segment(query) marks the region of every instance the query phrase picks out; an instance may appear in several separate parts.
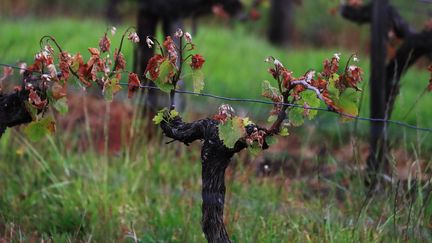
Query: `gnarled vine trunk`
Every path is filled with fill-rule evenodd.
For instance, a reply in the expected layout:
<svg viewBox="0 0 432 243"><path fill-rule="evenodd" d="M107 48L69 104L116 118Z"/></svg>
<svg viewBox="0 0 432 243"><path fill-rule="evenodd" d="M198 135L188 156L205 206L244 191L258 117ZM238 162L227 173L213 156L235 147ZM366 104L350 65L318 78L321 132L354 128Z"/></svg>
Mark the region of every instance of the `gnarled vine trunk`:
<svg viewBox="0 0 432 243"><path fill-rule="evenodd" d="M219 122L209 118L200 120L190 123L185 123L178 117L173 120L168 122L165 121L161 122L161 127L166 136L178 141L182 142L187 145L196 140L203 140L202 151L201 149L202 169L202 229L208 242L214 243L225 242L230 242L228 234L224 225L223 216L225 193L225 171L229 164L232 157L235 153L239 152L248 145L242 140L237 141L234 148L230 149L224 146L223 142L219 139L218 130L218 126ZM246 128L248 132L252 131L256 127L252 125ZM263 148L268 148L267 144L264 144Z"/></svg>
<svg viewBox="0 0 432 243"><path fill-rule="evenodd" d="M31 122L32 118L28 111L27 111L25 103L28 99L28 91L19 91L9 94L0 94L0 139L7 127L11 127Z"/></svg>

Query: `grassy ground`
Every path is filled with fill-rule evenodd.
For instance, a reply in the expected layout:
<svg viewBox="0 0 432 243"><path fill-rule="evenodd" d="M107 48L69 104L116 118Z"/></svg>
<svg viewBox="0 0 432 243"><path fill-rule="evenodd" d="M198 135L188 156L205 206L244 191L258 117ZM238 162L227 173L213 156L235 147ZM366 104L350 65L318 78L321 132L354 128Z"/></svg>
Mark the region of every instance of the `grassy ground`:
<svg viewBox="0 0 432 243"><path fill-rule="evenodd" d="M108 155L79 149L78 132L58 134L39 143L31 143L17 131L10 129L0 141L0 240L12 236L15 240L52 239L56 242L77 241L111 242L132 241L135 236L142 242L203 242L204 238L200 230L200 167L198 146L163 145L159 137L147 142L139 126L134 126L135 138L121 153ZM325 155L317 159L316 153L306 153L315 140L322 144L323 137L314 137L314 130L299 131L304 137L299 148L301 159L293 158L290 177L286 177L285 170L273 169L270 176L259 176L258 160L249 159L245 154L235 158L227 174L226 224L234 242L400 242L405 241L422 242L431 240L432 205L424 183L413 184L414 176L405 183L395 184L367 200L359 171L359 156L353 155L349 161L341 160L335 155ZM269 55L277 56L298 75L310 68L320 68L323 59L338 51L348 56L352 51L293 48L288 50L276 49L238 27L229 30L210 26L202 29L195 39L199 51L206 57L205 71L207 79L206 92L246 98L259 97L261 80L269 79L263 59ZM106 27L104 23L90 20L82 21L61 19L42 21L27 19L17 21L1 21L0 62L13 63L19 60L30 62L38 48L39 38L46 34L53 34L64 48L73 52L80 51L85 53L88 46L96 46ZM413 69L406 76L394 118L401 118L427 83L428 75L424 70ZM402 139L403 147L414 152L412 171L422 162L430 165L430 159L421 160L428 153L416 147L431 140L427 135L419 134L416 141ZM408 120L432 128L429 105L432 101L430 96L422 98ZM342 138L342 132L329 115L319 119L321 126L328 126L331 137ZM367 57L359 53L367 77L368 71ZM131 60L132 46L126 45L125 54ZM302 163L305 157L311 168L307 174ZM367 106L363 106L362 114L367 114ZM220 102L208 99L207 104ZM258 110L263 110L263 106L253 106ZM332 173L326 173L324 169L331 169ZM409 132L399 129L402 135ZM403 188L412 190L409 195Z"/></svg>
<svg viewBox="0 0 432 243"><path fill-rule="evenodd" d="M0 224L0 238L8 239L11 235L16 240L29 241L33 239L52 239L56 242L76 241L111 242L133 242L134 235L142 242L204 242L200 228L200 167L198 147L189 148L175 144L163 146L157 141L143 141L143 133L136 134L140 140L116 155L106 156L90 152L76 153L74 135L65 135L47 139L43 143L31 144L16 131L10 131L2 139L0 145ZM418 187L411 186L413 195L405 194L401 188L409 185L395 185L367 200L359 172L345 162L339 162L332 156L325 157L321 162L312 157L312 164L318 168L314 173L285 176L282 171L274 170L271 176L257 176L256 163L247 164L243 153L242 158L236 157L227 174L226 224L234 242L375 242L404 241L419 242L431 240L432 234L430 223L432 212L430 198L423 190L423 184ZM320 166L338 168L336 173L330 176L319 170Z"/></svg>

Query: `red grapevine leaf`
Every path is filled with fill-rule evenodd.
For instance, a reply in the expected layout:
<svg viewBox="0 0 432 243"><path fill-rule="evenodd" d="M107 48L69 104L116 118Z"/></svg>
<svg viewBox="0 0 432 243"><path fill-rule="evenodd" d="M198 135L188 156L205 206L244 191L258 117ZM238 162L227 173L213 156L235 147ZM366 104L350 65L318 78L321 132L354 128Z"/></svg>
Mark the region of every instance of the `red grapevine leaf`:
<svg viewBox="0 0 432 243"><path fill-rule="evenodd" d="M47 100L42 100L38 94L37 93L37 92L32 89L31 88L29 95L28 99L29 99L30 104L34 106L35 108L39 109L43 109L47 104Z"/></svg>
<svg viewBox="0 0 432 243"><path fill-rule="evenodd" d="M338 54L335 54L331 60L332 61L326 60L323 62L324 68L322 72L321 73L322 76L326 78L330 77L332 74L337 73L337 72L339 68L339 63L340 59Z"/></svg>
<svg viewBox="0 0 432 243"><path fill-rule="evenodd" d="M102 53L108 52L110 48L111 44L111 43L108 37L107 38L107 34L106 32L99 42L99 47Z"/></svg>
<svg viewBox="0 0 432 243"><path fill-rule="evenodd" d="M92 56L95 56L100 57L100 51L96 48L88 48L89 51Z"/></svg>
<svg viewBox="0 0 432 243"><path fill-rule="evenodd" d="M117 63L116 68L115 66L115 71L124 70L126 66L126 62L124 57L122 53L118 53L117 49L116 48L114 55L114 60L116 60L115 63Z"/></svg>
<svg viewBox="0 0 432 243"><path fill-rule="evenodd" d="M201 69L205 61L205 60L200 54L196 54L192 56L192 62L190 64L191 68L195 70L196 69Z"/></svg>
<svg viewBox="0 0 432 243"><path fill-rule="evenodd" d="M254 141L256 141L261 148L263 147L265 139L266 134L267 135L265 131L261 130L259 130L256 128L254 128L254 130L251 134L246 137L246 142L247 140L248 144L253 144Z"/></svg>
<svg viewBox="0 0 432 243"><path fill-rule="evenodd" d="M159 76L160 70L160 66L161 64L165 59L162 55L158 54L156 54L149 60L145 71L146 76L148 72L151 80L155 81Z"/></svg>
<svg viewBox="0 0 432 243"><path fill-rule="evenodd" d="M291 81L292 81L293 77L292 75L293 73L289 71L285 68L282 68L281 73L283 87L284 87L288 89L289 86Z"/></svg>
<svg viewBox="0 0 432 243"><path fill-rule="evenodd" d="M343 76L345 83L346 87L351 87L357 89L355 90L360 90L357 86L357 85L361 80L362 82L362 76L361 76L363 72L361 68L360 68L356 66L352 65L347 68L347 69L344 76Z"/></svg>
<svg viewBox="0 0 432 243"><path fill-rule="evenodd" d="M130 73L128 79L128 98L132 98L134 93L135 92L139 89L140 85L140 81L137 74L135 73Z"/></svg>
<svg viewBox="0 0 432 243"><path fill-rule="evenodd" d="M66 82L62 85L57 82L54 82L52 86L51 85L52 97L56 100L58 100L66 96L67 95Z"/></svg>
<svg viewBox="0 0 432 243"><path fill-rule="evenodd" d="M72 58L69 53L65 52L63 52L59 54L60 63L59 61L59 67L61 71L61 79L65 81L67 81L68 80L70 75L70 71L69 69L72 64Z"/></svg>
<svg viewBox="0 0 432 243"><path fill-rule="evenodd" d="M178 55L176 50L176 46L174 42L170 36L167 36L164 42L163 41L163 45L168 52L170 61L174 64L177 62Z"/></svg>

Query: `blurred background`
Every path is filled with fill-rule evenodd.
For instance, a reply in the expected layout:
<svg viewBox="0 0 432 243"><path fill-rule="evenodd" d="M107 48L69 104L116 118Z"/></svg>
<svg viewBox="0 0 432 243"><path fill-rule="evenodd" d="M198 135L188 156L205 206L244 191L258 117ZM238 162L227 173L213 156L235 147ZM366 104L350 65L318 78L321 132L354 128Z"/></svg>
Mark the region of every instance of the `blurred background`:
<svg viewBox="0 0 432 243"><path fill-rule="evenodd" d="M57 115L57 133L35 144L22 135L21 128L9 130L0 140L0 240L72 242L92 241L99 242L201 242L205 240L200 228L200 156L198 143L188 147L175 143L166 145L167 140L142 112L147 101L140 96L128 101L126 91L120 92L112 104L107 104L96 91L86 95L77 87L72 87L68 102L69 112L66 116ZM298 77L310 69L321 70L324 61L339 52L344 64L353 53L359 57L359 66L364 70L364 80L360 85L363 91L359 106L361 116L369 118L370 24L357 25L340 16L340 0L241 0L242 8L238 9L233 1L218 1L178 0L141 1L135 0L1 0L0 5L0 62L15 65L22 62L32 63L35 54L40 51L39 40L44 35L54 36L63 49L73 53L79 52L88 59L87 47L96 47L107 29L116 26L118 33L112 38L112 47L118 47L123 32L130 26L141 26L154 21L154 34L161 42L166 33L178 26L192 33L197 52L205 57L205 87L203 92L229 97L261 99L261 81L272 79L264 59L268 56L275 56ZM320 112L315 119L298 128L290 128L288 138L282 138L269 150L253 156L245 151L234 158L227 172L227 191L225 223L234 242L379 242L407 240L428 241L432 239L432 210L429 193L432 140L430 133L393 125L389 126L391 149L391 186L378 196L366 197L363 176L368 151L369 121L342 122L334 113ZM432 61L424 56L400 80L401 87L391 119L422 127L432 128L432 94L423 92L431 79L427 68ZM431 28L432 3L426 0L391 0L390 2L410 25L417 30ZM203 97L183 95L179 98L185 105L182 115L187 121L212 116L223 101ZM268 105L231 102L236 112L264 125L271 109ZM128 69L141 71L146 62L136 60L150 53L128 43L123 47ZM389 34L387 50L388 58L392 58L403 41ZM21 81L16 71L7 86L10 90ZM183 89L192 90L192 85L186 78ZM143 45L146 36L140 36Z"/></svg>

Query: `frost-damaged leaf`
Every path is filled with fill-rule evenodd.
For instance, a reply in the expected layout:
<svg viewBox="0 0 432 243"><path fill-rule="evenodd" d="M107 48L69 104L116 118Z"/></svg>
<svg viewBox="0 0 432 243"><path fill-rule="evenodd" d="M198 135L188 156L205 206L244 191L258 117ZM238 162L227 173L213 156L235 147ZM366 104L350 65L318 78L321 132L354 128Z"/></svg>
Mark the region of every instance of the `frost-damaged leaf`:
<svg viewBox="0 0 432 243"><path fill-rule="evenodd" d="M116 64L114 68L116 72L117 71L124 70L126 66L126 61L123 54L120 52L119 54L116 48L114 55L115 64Z"/></svg>
<svg viewBox="0 0 432 243"><path fill-rule="evenodd" d="M201 69L205 61L205 60L200 54L196 54L192 56L192 60L190 64L190 65L192 69L192 70L196 70Z"/></svg>
<svg viewBox="0 0 432 243"><path fill-rule="evenodd" d="M358 109L357 105L359 98L359 93L355 90L351 88L347 88L344 92L341 93L339 99L335 101L336 106L339 108L342 113L352 116L357 116L358 114ZM345 116L342 115L341 118L342 121L348 121L352 119L352 118Z"/></svg>
<svg viewBox="0 0 432 243"><path fill-rule="evenodd" d="M43 109L47 104L47 100L42 100L40 96L38 95L36 91L32 90L31 89L28 98L29 101L31 105L38 109Z"/></svg>
<svg viewBox="0 0 432 243"><path fill-rule="evenodd" d="M88 48L89 51L91 55L99 58L100 56L100 51L96 48Z"/></svg>
<svg viewBox="0 0 432 243"><path fill-rule="evenodd" d="M173 40L170 36L167 36L164 42L163 41L163 46L164 46L168 53L168 56L170 60L173 64L177 62L178 56L177 49L176 45Z"/></svg>
<svg viewBox="0 0 432 243"><path fill-rule="evenodd" d="M344 77L345 84L344 85L348 87L354 88L356 90L361 91L361 89L357 87L357 84L362 81L362 76L363 72L362 69L354 65L350 65L347 69L343 77Z"/></svg>
<svg viewBox="0 0 432 243"><path fill-rule="evenodd" d="M111 43L108 37L107 38L107 34L106 32L99 42L99 47L102 53L109 51L111 44Z"/></svg>
<svg viewBox="0 0 432 243"><path fill-rule="evenodd" d="M157 54L152 57L149 60L146 67L145 74L150 80L154 81L159 77L160 73L160 64L166 60L162 55L158 54Z"/></svg>
<svg viewBox="0 0 432 243"><path fill-rule="evenodd" d="M194 69L192 72L193 88L194 92L199 93L203 90L204 86L204 76L203 72L199 69Z"/></svg>
<svg viewBox="0 0 432 243"><path fill-rule="evenodd" d="M169 60L165 59L161 64L159 68L160 70L158 78L154 81L157 86L163 91L168 93L169 92L174 88L171 82L171 78L173 77L175 68L174 66Z"/></svg>
<svg viewBox="0 0 432 243"><path fill-rule="evenodd" d="M24 132L29 139L34 142L35 142L41 139L47 135L55 132L55 122L52 116L48 116L38 121L33 122L28 125L25 127Z"/></svg>
<svg viewBox="0 0 432 243"><path fill-rule="evenodd" d="M137 74L135 73L130 73L128 77L128 98L132 98L135 91L136 92L138 90L141 84Z"/></svg>
<svg viewBox="0 0 432 243"><path fill-rule="evenodd" d="M63 52L59 54L59 67L61 71L61 77L60 79L66 82L69 78L70 74L70 70L69 69L72 64L72 57L69 53L65 52Z"/></svg>
<svg viewBox="0 0 432 243"><path fill-rule="evenodd" d="M58 82L54 82L52 86L51 85L52 98L56 100L60 99L66 96L67 94L66 83L63 85L62 85Z"/></svg>
<svg viewBox="0 0 432 243"><path fill-rule="evenodd" d="M218 109L218 114L214 115L213 118L214 119L222 123L224 123L233 116L234 116L235 112L233 108L230 105L226 104L222 104Z"/></svg>
<svg viewBox="0 0 432 243"><path fill-rule="evenodd" d="M243 125L243 120L239 117L232 117L234 118L227 120L224 124L220 123L218 126L219 137L227 148L233 148L235 144L240 138L244 136L245 132L245 129Z"/></svg>

